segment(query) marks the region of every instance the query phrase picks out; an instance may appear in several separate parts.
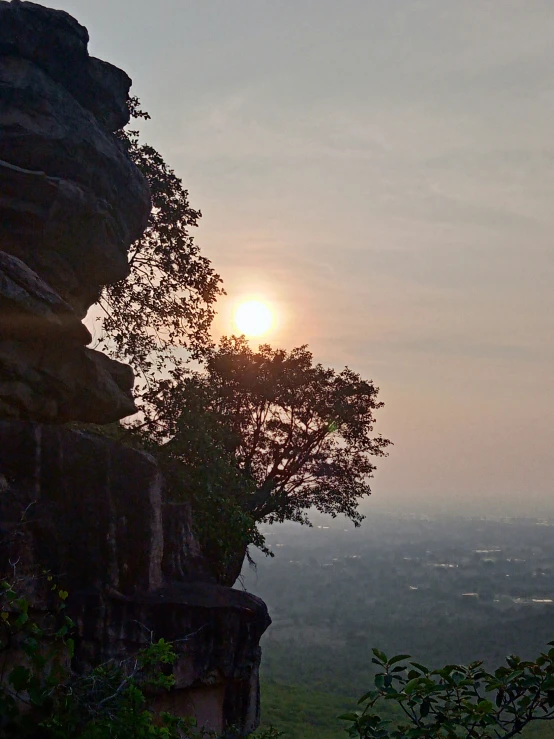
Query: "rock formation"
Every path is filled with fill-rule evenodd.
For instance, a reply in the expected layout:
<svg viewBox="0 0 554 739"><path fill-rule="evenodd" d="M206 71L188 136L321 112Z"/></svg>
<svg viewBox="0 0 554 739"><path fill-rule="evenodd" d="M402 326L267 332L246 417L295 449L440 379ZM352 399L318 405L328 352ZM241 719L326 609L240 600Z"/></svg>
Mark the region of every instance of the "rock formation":
<svg viewBox="0 0 554 739"><path fill-rule="evenodd" d="M113 658L121 660L147 644L151 635L175 641L179 658L174 667L175 689L157 697L156 708L182 715L196 715L198 722L221 732L226 726L240 726L245 733L256 728L259 718L258 670L260 661L259 640L270 622L265 603L250 594L215 584L192 532L191 512L186 504L163 504L163 481L152 457L97 436L71 431L63 427L15 421L0 421L0 538L11 542L3 556L25 571L38 563L63 576L64 587L69 591L68 610L77 625L75 668L80 671ZM27 523L22 532L19 525L24 510Z"/></svg>
<svg viewBox="0 0 554 739"><path fill-rule="evenodd" d="M61 577L69 593L68 608L78 627L74 668L79 672L111 658L121 659L143 646L148 634L177 641L179 658L174 668L176 689L156 699L158 708L196 717L218 731L233 724L248 732L256 727L259 714L258 670L260 658L259 639L270 622L266 607L258 598L214 583L194 533L189 507L164 502L164 484L153 458L95 435L73 431L60 425L68 421L107 423L134 413L132 369L87 347L92 338L81 320L104 286L128 276L127 250L145 229L150 209L148 185L114 134L128 122L128 94L131 82L124 72L87 54L88 32L69 15L28 2L0 2L0 553L0 576L7 575L10 560L23 569L44 568ZM25 529L20 529L22 511L27 512Z"/></svg>
<svg viewBox="0 0 554 739"><path fill-rule="evenodd" d="M92 338L79 322L104 286L128 276L127 248L145 229L151 205L146 181L128 157L114 133L128 122L128 93L131 82L124 72L87 54L88 32L67 14L26 2L14 4L0 0L0 251L0 409L3 416L52 422L76 420L104 423L133 414L132 371L85 347Z"/></svg>

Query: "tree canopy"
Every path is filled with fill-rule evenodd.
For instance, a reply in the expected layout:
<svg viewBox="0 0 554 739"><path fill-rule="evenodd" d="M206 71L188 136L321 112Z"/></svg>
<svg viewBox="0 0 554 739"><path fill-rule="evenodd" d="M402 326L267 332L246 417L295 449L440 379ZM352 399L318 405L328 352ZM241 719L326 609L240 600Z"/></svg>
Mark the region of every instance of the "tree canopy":
<svg viewBox="0 0 554 739"><path fill-rule="evenodd" d="M205 447L231 470L235 482L230 481L229 473L223 477L228 492L255 521L291 521L307 522L306 511L312 508L331 515L344 514L357 524L364 518L358 510L359 500L371 492L369 482L375 469L374 459L385 455L389 441L374 433L374 412L384 404L377 400L379 389L348 368L339 372L315 363L306 345L287 351L262 344L255 352L242 336L222 339L206 360L204 372L189 373L177 382L163 381L148 398L152 409L149 431L172 457L186 468L199 465L197 455L191 460L191 439L207 438Z"/></svg>
<svg viewBox="0 0 554 739"><path fill-rule="evenodd" d="M117 135L150 184L153 208L146 232L129 250L131 274L127 280L106 287L100 297L102 342L112 355L131 364L139 378L135 391L143 418L133 425L141 440L159 459L176 495L187 495L195 505L196 519L215 561L226 561L234 551L241 563L248 543L264 544L255 524L288 520L308 523L307 511L312 508L331 515L344 514L358 525L363 517L358 510L359 500L369 494L375 458L385 455L389 441L373 433L374 412L381 407L377 387L346 367L341 373L316 363L305 345L289 352L264 345L254 352L243 337L223 338L216 348L209 333L217 298L222 294L221 280L189 234L202 214L191 207L182 182L154 148L140 142L137 130L123 130ZM149 119L134 97L130 102L131 117ZM201 371L192 371L187 359L200 360Z"/></svg>

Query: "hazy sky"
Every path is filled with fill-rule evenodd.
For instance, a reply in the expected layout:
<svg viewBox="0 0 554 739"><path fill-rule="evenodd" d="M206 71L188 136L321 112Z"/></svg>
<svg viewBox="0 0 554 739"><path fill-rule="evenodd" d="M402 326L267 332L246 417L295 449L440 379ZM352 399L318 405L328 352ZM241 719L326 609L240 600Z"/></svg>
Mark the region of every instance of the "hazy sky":
<svg viewBox="0 0 554 739"><path fill-rule="evenodd" d="M374 482L374 499L384 504L410 499L409 508L440 500L445 506L516 501L536 512L554 506L554 331L554 4L549 0L198 0L57 0L56 6L69 11L90 30L91 52L124 68L134 79L133 89L154 118L143 132L185 181L193 203L204 215L196 240L224 278L228 295L215 329L229 334L231 306L241 297L254 295L271 302L280 320L268 341L286 347L308 342L317 359L340 368L346 364L378 383L385 405L377 427L396 443Z"/></svg>

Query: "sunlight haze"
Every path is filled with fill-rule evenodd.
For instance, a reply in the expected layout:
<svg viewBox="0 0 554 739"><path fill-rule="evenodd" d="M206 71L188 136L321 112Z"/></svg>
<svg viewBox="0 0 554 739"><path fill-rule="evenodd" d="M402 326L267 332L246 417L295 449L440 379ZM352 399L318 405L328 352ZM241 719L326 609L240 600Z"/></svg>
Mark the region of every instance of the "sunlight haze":
<svg viewBox="0 0 554 739"><path fill-rule="evenodd" d="M153 119L141 126L145 140L157 148L189 188L191 204L204 214L194 238L222 276L227 293L213 327L215 335L233 332L231 313L243 296L257 294L280 320L262 339L287 349L307 342L317 361L340 368L346 365L377 383L386 406L378 413L377 430L394 441L389 459L380 460L370 504L416 508L429 505L539 512L553 507L554 317L554 8L551 1L432 0L385 2L374 0L233 0L160 0L60 0L54 5L71 13L90 30L92 53L124 68L134 79L133 90Z"/></svg>
<svg viewBox="0 0 554 739"><path fill-rule="evenodd" d="M241 333L247 336L256 337L262 336L269 331L274 321L272 313L268 306L260 301L254 300L250 300L245 302L240 302L234 313L234 321L235 327Z"/></svg>

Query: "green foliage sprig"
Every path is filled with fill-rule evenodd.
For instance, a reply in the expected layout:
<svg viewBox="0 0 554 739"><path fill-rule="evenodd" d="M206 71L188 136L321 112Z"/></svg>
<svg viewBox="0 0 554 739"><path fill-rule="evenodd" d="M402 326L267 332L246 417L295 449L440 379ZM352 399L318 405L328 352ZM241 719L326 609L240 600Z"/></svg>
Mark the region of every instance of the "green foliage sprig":
<svg viewBox="0 0 554 739"><path fill-rule="evenodd" d="M74 625L65 612L68 593L59 587L50 575L30 580L34 592L46 583L48 605L40 609L33 606L31 598L25 594L29 589L29 580L0 581L0 735L9 739L165 739L198 739L203 736L192 719L177 717L167 713L154 714L147 706L147 695L169 689L175 684L170 668L177 658L172 645L162 639L150 644L128 660L104 664L83 675L75 675L70 667L75 645L73 637Z"/></svg>
<svg viewBox="0 0 554 739"><path fill-rule="evenodd" d="M51 607L47 613L34 612L23 592L20 582L0 581L0 717L6 729L17 728L23 735L27 731L32 709L44 709L55 700L56 691L66 678L68 661L73 657L74 642L70 634L74 623L64 614L67 592L57 587L51 576L47 576L50 592ZM20 660L13 663L13 654L19 654Z"/></svg>
<svg viewBox="0 0 554 739"><path fill-rule="evenodd" d="M342 714L339 718L348 722L347 732L350 737L360 739L488 739L508 739L521 734L525 727L535 722L546 722L554 719L554 642L550 642L548 651L540 654L535 661L524 661L516 656L507 657L505 664L491 673L485 670L481 661L474 662L467 666L453 664L434 670L411 660L409 655L398 655L390 658L375 648L373 662L381 669L374 677L374 688L361 697L358 703L364 706L363 710ZM403 718L396 722L384 719L381 710L384 700L398 707Z"/></svg>

